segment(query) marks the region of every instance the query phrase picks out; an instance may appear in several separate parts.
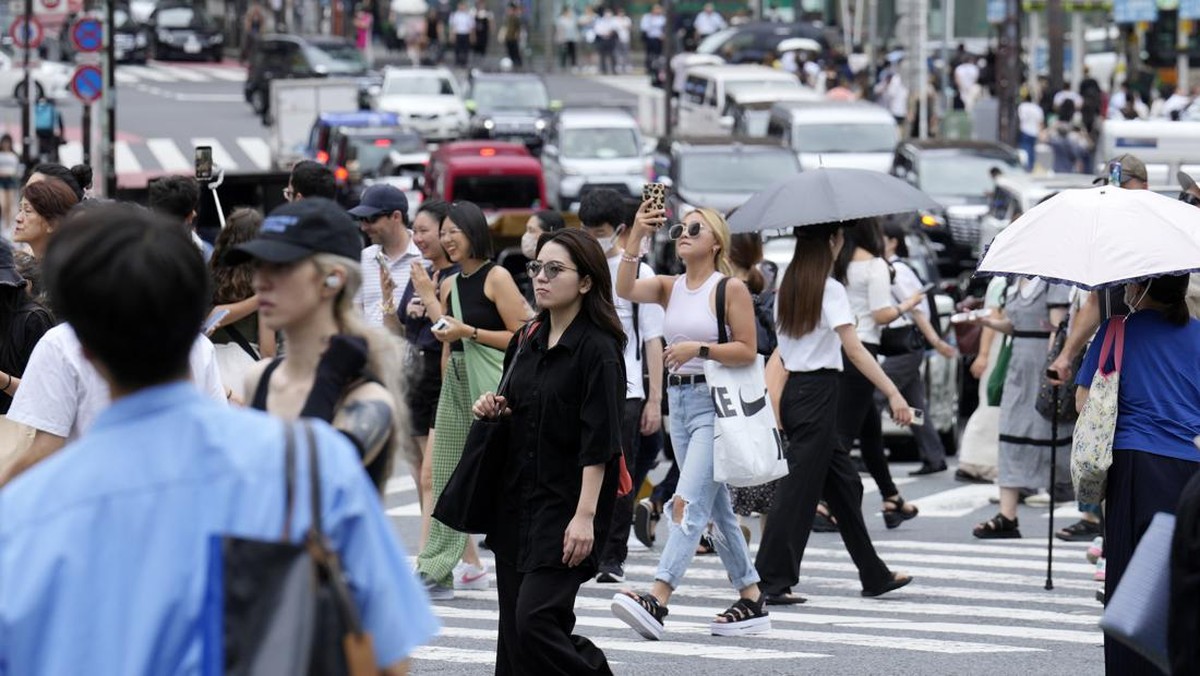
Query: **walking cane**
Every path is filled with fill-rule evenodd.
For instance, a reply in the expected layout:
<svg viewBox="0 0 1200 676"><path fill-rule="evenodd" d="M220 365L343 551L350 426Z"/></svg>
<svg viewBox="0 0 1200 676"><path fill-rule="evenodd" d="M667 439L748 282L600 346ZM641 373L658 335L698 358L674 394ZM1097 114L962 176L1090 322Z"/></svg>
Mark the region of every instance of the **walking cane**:
<svg viewBox="0 0 1200 676"><path fill-rule="evenodd" d="M1051 418L1051 466L1050 479L1048 543L1046 580L1044 590L1053 590L1052 571L1052 564L1054 533L1055 494L1056 484L1056 461L1058 437L1059 399L1060 385L1053 385L1051 401L1053 402Z"/></svg>

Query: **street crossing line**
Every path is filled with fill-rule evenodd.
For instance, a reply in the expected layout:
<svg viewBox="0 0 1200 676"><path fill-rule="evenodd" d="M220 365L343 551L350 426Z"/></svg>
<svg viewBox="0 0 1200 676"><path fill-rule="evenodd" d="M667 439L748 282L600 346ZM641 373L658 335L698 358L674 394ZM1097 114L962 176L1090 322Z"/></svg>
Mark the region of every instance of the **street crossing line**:
<svg viewBox="0 0 1200 676"><path fill-rule="evenodd" d="M246 71L243 69L238 69L215 66L199 66L195 70L205 74L211 78L231 82L245 82L246 78Z"/></svg>
<svg viewBox="0 0 1200 676"><path fill-rule="evenodd" d="M146 140L146 146L164 171L171 173L186 172L193 169L193 163L184 154L173 140L162 138L155 138Z"/></svg>
<svg viewBox="0 0 1200 676"><path fill-rule="evenodd" d="M271 152L270 147L266 140L260 137L237 137L237 144L245 155L250 159L257 169L262 170L269 170L271 166Z"/></svg>
<svg viewBox="0 0 1200 676"><path fill-rule="evenodd" d="M131 148L129 143L125 141L117 141L114 148L114 160L117 173L141 173L143 170L141 165Z"/></svg>
<svg viewBox="0 0 1200 676"><path fill-rule="evenodd" d="M203 146L212 146L212 159L214 164L228 172L238 169L238 164L234 159L217 139L208 137L199 137L190 139L194 147Z"/></svg>
<svg viewBox="0 0 1200 676"><path fill-rule="evenodd" d="M158 64L147 66L164 72L171 76L171 80L177 81L198 82L204 82L211 81L211 77L193 68L170 65Z"/></svg>
<svg viewBox="0 0 1200 676"><path fill-rule="evenodd" d="M59 162L65 166L69 167L74 166L83 162L83 152L82 143L77 141L70 141L59 147ZM95 146L92 147L94 152Z"/></svg>
<svg viewBox="0 0 1200 676"><path fill-rule="evenodd" d="M123 72L128 77L132 76L134 79L130 82L136 82L142 80L151 80L157 82L170 82L179 80L171 75L173 74L148 66L124 65L117 68L118 75Z"/></svg>

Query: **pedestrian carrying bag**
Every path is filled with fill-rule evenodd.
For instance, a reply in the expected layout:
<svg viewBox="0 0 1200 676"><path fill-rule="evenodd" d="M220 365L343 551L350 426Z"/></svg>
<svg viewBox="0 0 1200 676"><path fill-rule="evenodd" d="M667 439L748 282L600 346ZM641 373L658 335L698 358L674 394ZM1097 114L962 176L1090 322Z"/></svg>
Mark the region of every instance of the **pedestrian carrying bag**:
<svg viewBox="0 0 1200 676"><path fill-rule="evenodd" d="M475 402L485 392L492 390L501 378L505 352L482 344L477 341L464 339L460 341L462 345L471 403ZM453 316L461 321L465 318L461 306L458 284L461 274L455 274L451 279L452 288L451 299Z"/></svg>
<svg viewBox="0 0 1200 676"><path fill-rule="evenodd" d="M763 356L757 355L748 366L730 367L710 359L704 362L705 379L713 399L715 411L713 449L714 481L738 487L758 486L788 474L788 465L765 383ZM729 342L725 326L725 288L729 278L724 278L718 284L716 291L716 311L720 344Z"/></svg>
<svg viewBox="0 0 1200 676"><path fill-rule="evenodd" d="M378 673L371 637L364 630L338 556L323 531L318 450L310 422L285 424L285 508L280 541L266 541L230 536L215 536L209 549L208 584L205 602L205 638L204 673L209 675L250 676L364 676ZM308 457L311 522L300 543L290 541L296 492L296 425L304 429Z"/></svg>
<svg viewBox="0 0 1200 676"><path fill-rule="evenodd" d="M1078 418L1073 387L1057 386L1058 398L1054 396L1056 386L1052 385L1049 380L1043 379L1035 403L1035 409L1047 422L1056 420L1062 423L1072 423ZM1056 329L1052 346L1045 362L1046 370L1056 360L1063 350L1068 333L1068 326L1065 320ZM1084 355L1081 351L1072 363L1071 373L1077 373Z"/></svg>
<svg viewBox="0 0 1200 676"><path fill-rule="evenodd" d="M1156 514L1141 539L1115 592L1109 600L1099 625L1107 635L1121 642L1157 666L1165 674L1172 673L1168 653L1168 623L1171 598L1171 580L1170 571L1172 543L1176 522L1176 516L1163 512Z"/></svg>
<svg viewBox="0 0 1200 676"><path fill-rule="evenodd" d="M477 419L472 422L464 446L462 456L433 508L433 517L448 527L464 533L483 534L490 532L494 523L499 494L500 480L505 464L511 422L507 415L494 419ZM533 332L537 329L539 322L534 321L520 335L516 351L497 389L497 395L504 396L513 371Z"/></svg>
<svg viewBox="0 0 1200 676"><path fill-rule="evenodd" d="M1071 475L1078 501L1088 505L1099 505L1105 496L1107 474L1112 462L1113 443L1118 412L1119 380L1124 348L1124 320L1114 318L1109 323L1103 339L1097 371L1073 432L1071 463ZM1110 354L1113 360L1113 369L1107 370Z"/></svg>
<svg viewBox="0 0 1200 676"><path fill-rule="evenodd" d="M987 382L987 402L989 406L1000 406L1003 394L1004 386L1012 352L1012 336L1006 336L997 355L996 362Z"/></svg>

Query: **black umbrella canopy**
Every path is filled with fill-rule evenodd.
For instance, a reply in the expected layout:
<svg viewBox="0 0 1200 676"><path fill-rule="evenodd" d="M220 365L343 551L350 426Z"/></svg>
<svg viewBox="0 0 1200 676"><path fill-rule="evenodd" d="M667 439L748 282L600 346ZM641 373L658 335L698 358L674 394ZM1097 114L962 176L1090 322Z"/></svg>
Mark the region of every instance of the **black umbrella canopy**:
<svg viewBox="0 0 1200 676"><path fill-rule="evenodd" d="M818 168L801 173L774 184L753 196L729 218L730 232L739 233L783 229L815 224L844 222L849 220L940 208L937 202L905 181L881 172L846 168Z"/></svg>

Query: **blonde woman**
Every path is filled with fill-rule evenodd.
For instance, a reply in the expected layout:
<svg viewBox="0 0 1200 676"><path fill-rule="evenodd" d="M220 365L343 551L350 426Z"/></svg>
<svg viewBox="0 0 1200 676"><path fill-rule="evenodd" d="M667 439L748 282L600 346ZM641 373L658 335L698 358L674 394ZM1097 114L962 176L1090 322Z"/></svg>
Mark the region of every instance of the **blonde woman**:
<svg viewBox="0 0 1200 676"><path fill-rule="evenodd" d="M336 203L322 198L310 198L277 208L264 220L258 236L226 253L223 262L230 265L254 261L253 287L259 301L258 313L265 327L282 333L287 346L287 356L258 363L247 372L245 391L253 394L250 405L287 420L310 416L329 421L356 444L368 475L381 492L390 473L395 447L407 442L407 413L399 380L401 349L399 340L382 331L368 328L352 302L361 281L359 254L363 244L355 223Z"/></svg>
<svg viewBox="0 0 1200 676"><path fill-rule="evenodd" d="M713 435L715 411L704 375L704 360L713 360L728 366L743 366L755 360L757 342L753 300L744 282L730 277L726 290L724 314L728 322L729 342L718 343L716 299L717 285L732 272L728 259L731 238L724 218L714 210L703 208L686 213L681 224L672 225L669 231L686 271L684 275L635 278L642 240L664 224L665 215L647 202L640 208L617 270L616 294L634 303L655 303L665 307L664 332L668 344L663 357L668 370L667 391L671 416L671 437L681 472L676 492L666 508L671 530L649 593L620 592L613 598L612 612L646 639L661 639L670 596L682 581L707 524L714 523L716 550L740 599L711 622L712 635L744 635L769 631L770 622L757 584L759 580L724 484L713 481Z"/></svg>

